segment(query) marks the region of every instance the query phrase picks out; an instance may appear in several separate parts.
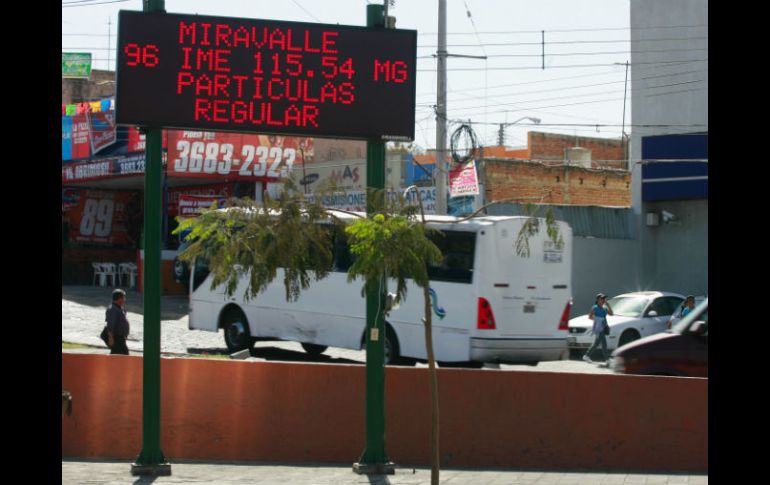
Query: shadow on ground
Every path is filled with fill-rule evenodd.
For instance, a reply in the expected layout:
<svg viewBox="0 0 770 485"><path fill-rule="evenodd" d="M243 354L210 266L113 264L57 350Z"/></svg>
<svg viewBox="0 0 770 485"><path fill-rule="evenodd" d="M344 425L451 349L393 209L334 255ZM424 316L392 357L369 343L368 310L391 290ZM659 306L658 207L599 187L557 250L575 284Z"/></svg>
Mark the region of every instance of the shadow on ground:
<svg viewBox="0 0 770 485"><path fill-rule="evenodd" d="M363 365L363 363L358 361L342 358L336 358L324 354L316 355L311 355L303 351L296 351L267 346L261 346L252 348L250 352L252 357L263 359L267 361L304 362L339 364L352 364ZM230 355L229 351L225 348L199 348L187 347L187 353L191 355Z"/></svg>
<svg viewBox="0 0 770 485"><path fill-rule="evenodd" d="M114 288L110 287L88 286L62 286L62 299L83 305L95 307L107 308L111 302L111 296ZM189 306L187 296L170 295L161 297L161 320L177 320L188 315ZM136 290L120 288L126 290L126 311L143 315L143 295Z"/></svg>

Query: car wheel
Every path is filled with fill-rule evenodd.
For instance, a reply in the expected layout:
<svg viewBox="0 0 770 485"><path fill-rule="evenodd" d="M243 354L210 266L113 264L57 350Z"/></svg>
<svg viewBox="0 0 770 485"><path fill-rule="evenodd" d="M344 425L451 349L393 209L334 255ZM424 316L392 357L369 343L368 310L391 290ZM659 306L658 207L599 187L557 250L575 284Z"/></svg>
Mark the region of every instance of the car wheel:
<svg viewBox="0 0 770 485"><path fill-rule="evenodd" d="M321 345L309 343L302 343L301 346L308 354L313 355L321 355L324 351L328 349L328 346Z"/></svg>
<svg viewBox="0 0 770 485"><path fill-rule="evenodd" d="M618 347L622 346L640 338L640 334L636 330L631 329L624 331L619 340Z"/></svg>
<svg viewBox="0 0 770 485"><path fill-rule="evenodd" d="M247 320L240 309L235 308L230 310L224 315L222 325L224 332L225 343L228 349L231 353L253 347L253 340L251 337Z"/></svg>

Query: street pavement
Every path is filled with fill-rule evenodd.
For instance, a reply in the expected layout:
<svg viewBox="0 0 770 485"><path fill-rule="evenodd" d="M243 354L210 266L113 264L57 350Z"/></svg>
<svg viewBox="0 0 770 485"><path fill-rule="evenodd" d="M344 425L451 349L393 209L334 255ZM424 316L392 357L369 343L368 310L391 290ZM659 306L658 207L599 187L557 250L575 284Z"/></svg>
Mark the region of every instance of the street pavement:
<svg viewBox="0 0 770 485"><path fill-rule="evenodd" d="M93 346L93 349L68 349L63 352L86 353L110 353L99 337L105 321L105 312L111 301L112 288L93 286L62 286L62 341ZM188 296L162 296L161 301L161 353L165 356L200 356L204 354L228 354L222 333L188 329ZM365 351L333 348L328 349L318 357L308 355L297 342L285 342L271 341L257 343L250 359L265 361L295 361L352 364L364 364L366 360ZM611 370L596 363L589 364L580 360L564 360L552 362L541 362L537 366L498 364L485 364L485 369L529 371L612 374ZM141 293L127 289L127 316L131 330L127 344L130 352L134 354L141 353L143 348L143 301ZM427 367L427 364L418 363L417 367Z"/></svg>
<svg viewBox="0 0 770 485"><path fill-rule="evenodd" d="M171 476L143 477L132 476L130 461L80 461L62 460L62 485L114 485L161 484L262 485L356 485L360 484L377 485L430 485L430 469L406 467L396 469L395 475L358 475L352 471L352 465L321 465L317 464L299 465L248 463L215 463L171 462ZM445 469L440 471L440 483L454 485L509 485L513 484L584 485L637 485L648 484L671 485L708 485L708 475L635 473L629 472L559 472L535 470L459 469Z"/></svg>

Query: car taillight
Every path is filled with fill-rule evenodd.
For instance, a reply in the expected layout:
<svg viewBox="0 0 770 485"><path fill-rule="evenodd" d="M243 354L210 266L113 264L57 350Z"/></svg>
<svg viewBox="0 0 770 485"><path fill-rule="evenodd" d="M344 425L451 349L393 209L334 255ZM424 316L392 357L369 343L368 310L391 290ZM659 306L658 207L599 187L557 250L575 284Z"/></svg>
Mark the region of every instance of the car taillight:
<svg viewBox="0 0 770 485"><path fill-rule="evenodd" d="M492 330L496 329L495 321L491 306L485 298L479 296L478 300L477 323L477 329Z"/></svg>
<svg viewBox="0 0 770 485"><path fill-rule="evenodd" d="M565 306L563 313L559 322L558 330L569 330L568 324L572 303L571 299Z"/></svg>
<svg viewBox="0 0 770 485"><path fill-rule="evenodd" d="M671 329L672 327L672 319L669 319L667 322L667 329Z"/></svg>

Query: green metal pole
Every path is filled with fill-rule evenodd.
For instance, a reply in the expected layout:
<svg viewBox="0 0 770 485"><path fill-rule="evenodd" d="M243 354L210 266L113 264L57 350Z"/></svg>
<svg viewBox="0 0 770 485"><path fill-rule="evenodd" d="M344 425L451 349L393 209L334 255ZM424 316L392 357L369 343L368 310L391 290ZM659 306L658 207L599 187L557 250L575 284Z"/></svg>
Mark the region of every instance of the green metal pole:
<svg viewBox="0 0 770 485"><path fill-rule="evenodd" d="M366 319L367 323L366 338L366 447L358 462L353 465L353 470L360 474L395 474L395 466L385 454L385 429L384 384L385 377L384 346L385 329L384 320L385 288L385 276L382 277L380 288L369 289L366 294ZM373 196L372 189L381 189L378 195L384 198L385 176L385 142L370 139L367 143L367 197ZM367 6L367 27L385 27L383 5L371 5ZM372 214L375 205L370 198L367 202L367 214Z"/></svg>
<svg viewBox="0 0 770 485"><path fill-rule="evenodd" d="M144 314L143 371L143 424L142 449L131 469L132 475L143 475L164 476L171 475L171 468L160 449L160 334L161 286L160 268L161 264L161 231L162 219L161 215L162 177L162 132L160 128L151 128L146 131L144 214L144 250L143 291ZM164 11L164 0L144 0L144 11Z"/></svg>

